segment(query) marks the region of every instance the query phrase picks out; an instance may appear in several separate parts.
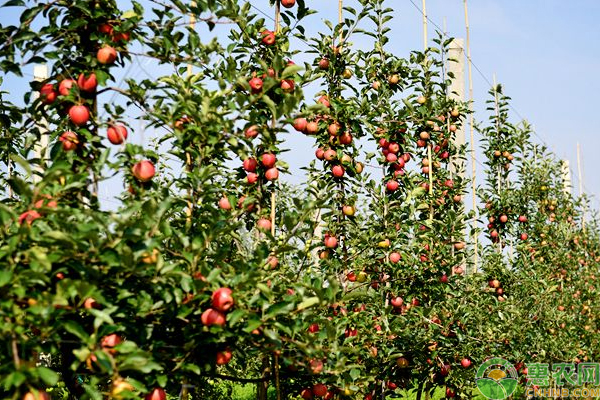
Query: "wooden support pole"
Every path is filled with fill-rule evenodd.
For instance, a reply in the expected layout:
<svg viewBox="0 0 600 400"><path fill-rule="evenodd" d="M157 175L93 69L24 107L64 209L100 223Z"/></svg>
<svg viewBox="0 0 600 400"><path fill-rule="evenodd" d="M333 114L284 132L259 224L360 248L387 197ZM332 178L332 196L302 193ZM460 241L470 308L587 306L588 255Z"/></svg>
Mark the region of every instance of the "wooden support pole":
<svg viewBox="0 0 600 400"><path fill-rule="evenodd" d="M470 31L468 13L468 7L467 0L464 0L464 9L466 33L466 48L468 64L469 96L469 105L471 113L469 117L470 135L470 147L472 171L472 208L475 213L475 218L473 219L472 228L474 232L473 238L474 248L474 258L473 260L474 268L473 272L477 271L478 265L478 235L476 231L478 215L477 208L476 185L476 161L475 148L474 127L473 104L473 90L472 67L470 45Z"/></svg>
<svg viewBox="0 0 600 400"><path fill-rule="evenodd" d="M579 192L579 196L582 200L583 199L584 191L582 167L581 156L580 144L581 143L577 142L577 166L578 170ZM586 205L582 204L583 209L582 212L583 212L582 219L582 227L585 232L585 223Z"/></svg>
<svg viewBox="0 0 600 400"><path fill-rule="evenodd" d="M423 36L424 50L427 50L428 46L428 28L427 19L426 4L426 0L422 0L422 6L423 26Z"/></svg>

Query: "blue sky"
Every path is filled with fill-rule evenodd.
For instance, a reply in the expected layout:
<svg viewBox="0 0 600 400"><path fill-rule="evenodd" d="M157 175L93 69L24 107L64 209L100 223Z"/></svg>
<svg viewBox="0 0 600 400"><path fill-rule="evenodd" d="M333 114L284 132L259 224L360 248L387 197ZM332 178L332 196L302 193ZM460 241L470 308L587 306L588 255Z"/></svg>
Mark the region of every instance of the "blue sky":
<svg viewBox="0 0 600 400"><path fill-rule="evenodd" d="M574 194L578 193L576 154L576 142L581 143L585 189L589 195L600 196L600 178L595 172L596 153L600 147L600 137L595 119L599 105L600 81L597 74L600 69L600 26L596 21L600 15L600 1L596 0L469 0L472 60L490 82L494 73L512 100L513 107L534 126L537 133L559 157L570 160L573 172ZM420 12L409 0L388 0L387 6L395 9L395 19L391 22L393 39L387 48L402 56L414 49L422 49L422 22ZM427 0L428 17L440 27L446 26L449 36L465 37L463 0ZM283 156L290 163L293 181L300 178L298 168L313 159L313 143L311 139L292 134L285 146L295 150ZM337 0L305 0L309 6L319 10L318 14L308 17L305 24L308 32L325 31L324 19L337 21ZM478 72L473 73L477 119L484 120L488 117L483 111L489 85ZM19 103L25 86L23 81L11 78L1 87L11 93L11 100ZM15 22L16 13L14 9L1 9L0 22L4 25ZM253 0L254 5L268 14L273 14L266 0ZM153 136L153 132L137 133L132 136L134 141L141 142ZM120 72L143 78L145 73L134 68ZM116 190L110 184L101 191L108 199ZM436 28L429 24L429 37L433 38ZM420 8L422 0L412 0ZM345 0L345 4L354 5L355 1ZM126 9L127 1L120 1ZM26 71L32 73L32 66ZM595 200L595 208L600 204Z"/></svg>

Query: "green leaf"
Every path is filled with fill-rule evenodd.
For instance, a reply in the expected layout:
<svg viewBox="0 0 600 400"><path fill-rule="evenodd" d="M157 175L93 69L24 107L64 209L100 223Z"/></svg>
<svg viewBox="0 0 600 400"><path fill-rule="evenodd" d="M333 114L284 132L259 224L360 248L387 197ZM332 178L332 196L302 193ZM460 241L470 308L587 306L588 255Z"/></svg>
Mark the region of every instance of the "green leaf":
<svg viewBox="0 0 600 400"><path fill-rule="evenodd" d="M56 385L59 379L59 375L57 373L50 369L45 367L37 367L37 372L39 376L46 385L51 387L52 386Z"/></svg>
<svg viewBox="0 0 600 400"><path fill-rule="evenodd" d="M298 305L297 310L300 311L314 306L318 304L319 304L320 301L318 297L310 297L302 302Z"/></svg>

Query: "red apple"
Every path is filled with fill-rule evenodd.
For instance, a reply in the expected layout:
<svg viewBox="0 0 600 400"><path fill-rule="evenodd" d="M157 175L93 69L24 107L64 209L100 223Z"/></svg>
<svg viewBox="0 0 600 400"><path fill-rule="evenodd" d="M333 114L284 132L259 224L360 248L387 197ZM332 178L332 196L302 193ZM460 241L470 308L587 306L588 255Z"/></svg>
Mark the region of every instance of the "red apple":
<svg viewBox="0 0 600 400"><path fill-rule="evenodd" d="M77 134L71 131L67 131L60 135L59 141L62 142L62 147L64 151L71 151L76 149L79 143L78 136Z"/></svg>
<svg viewBox="0 0 600 400"><path fill-rule="evenodd" d="M318 123L316 122L309 122L306 127L305 132L308 135L312 135L317 133L318 131Z"/></svg>
<svg viewBox="0 0 600 400"><path fill-rule="evenodd" d="M128 133L126 128L122 125L112 125L107 130L107 137L110 142L115 145L122 144L127 137Z"/></svg>
<svg viewBox="0 0 600 400"><path fill-rule="evenodd" d="M108 352L112 354L116 353L115 347L123 342L123 340L121 336L115 333L114 333L103 337L101 341L101 346L103 350Z"/></svg>
<svg viewBox="0 0 600 400"><path fill-rule="evenodd" d="M503 215L500 216L500 222L502 223L506 223L508 221L508 217L507 216L503 214Z"/></svg>
<svg viewBox="0 0 600 400"><path fill-rule="evenodd" d="M448 276L444 273L440 278L440 282L443 283L448 283Z"/></svg>
<svg viewBox="0 0 600 400"><path fill-rule="evenodd" d="M253 184L257 182L258 180L258 176L257 174L253 172L248 172L250 173L247 173L246 179L249 184Z"/></svg>
<svg viewBox="0 0 600 400"><path fill-rule="evenodd" d="M41 218L41 214L37 211L33 210L28 210L20 215L18 219L19 224L23 225L22 224L26 221L29 226L35 220L39 218Z"/></svg>
<svg viewBox="0 0 600 400"><path fill-rule="evenodd" d="M290 8L294 6L296 2L296 0L281 0L281 5L286 8Z"/></svg>
<svg viewBox="0 0 600 400"><path fill-rule="evenodd" d="M449 398L454 398L456 394L454 390L449 387L447 387L446 390L446 397Z"/></svg>
<svg viewBox="0 0 600 400"><path fill-rule="evenodd" d="M323 160L325 156L325 152L322 148L318 148L315 152L316 159Z"/></svg>
<svg viewBox="0 0 600 400"><path fill-rule="evenodd" d="M130 33L128 32L117 32L112 35L112 41L116 43L124 41L126 42L130 40Z"/></svg>
<svg viewBox="0 0 600 400"><path fill-rule="evenodd" d="M263 84L263 80L257 77L256 77L249 79L249 84L251 88L252 93L258 93L262 90Z"/></svg>
<svg viewBox="0 0 600 400"><path fill-rule="evenodd" d="M443 364L440 370L440 374L443 376L448 376L449 372L450 372L451 366L448 364Z"/></svg>
<svg viewBox="0 0 600 400"><path fill-rule="evenodd" d="M461 361L461 364L463 368L469 368L471 364L471 360L467 358L463 358Z"/></svg>
<svg viewBox="0 0 600 400"><path fill-rule="evenodd" d="M141 182L145 182L149 181L154 177L155 173L155 166L151 161L147 160L142 160L144 161L140 161L133 165L132 169L132 173L135 178Z"/></svg>
<svg viewBox="0 0 600 400"><path fill-rule="evenodd" d="M400 151L400 147L398 143L392 142L393 143L389 143L389 144L387 147L388 150L392 153L396 154ZM384 138L383 140L385 140Z"/></svg>
<svg viewBox="0 0 600 400"><path fill-rule="evenodd" d="M308 330L310 333L314 333L319 332L319 325L316 323L314 323L309 326Z"/></svg>
<svg viewBox="0 0 600 400"><path fill-rule="evenodd" d="M356 276L355 272L352 271L348 273L346 277L351 282L355 282L357 280L357 276Z"/></svg>
<svg viewBox="0 0 600 400"><path fill-rule="evenodd" d="M247 158L247 159L243 161L243 169L248 172L255 172L258 164L256 159L254 158Z"/></svg>
<svg viewBox="0 0 600 400"><path fill-rule="evenodd" d="M60 82L58 92L59 90L59 94L63 96L67 96L70 92L72 87L77 87L77 83L75 80L71 79L65 79Z"/></svg>
<svg viewBox="0 0 600 400"><path fill-rule="evenodd" d="M149 393L145 396L145 400L166 400L166 395L165 391L161 388L155 388Z"/></svg>
<svg viewBox="0 0 600 400"><path fill-rule="evenodd" d="M345 145L349 145L351 144L353 139L352 135L348 132L344 132L339 136L339 140L341 144Z"/></svg>
<svg viewBox="0 0 600 400"><path fill-rule="evenodd" d="M527 216L523 215L520 215L518 218L519 222L523 222L521 223L527 222L528 218L527 220Z"/></svg>
<svg viewBox="0 0 600 400"><path fill-rule="evenodd" d="M323 363L321 360L313 359L309 361L309 366L312 374L318 374L322 372L324 364Z"/></svg>
<svg viewBox="0 0 600 400"><path fill-rule="evenodd" d="M404 302L402 297L398 296L391 298L391 303L393 307L398 308L402 306Z"/></svg>
<svg viewBox="0 0 600 400"><path fill-rule="evenodd" d="M335 236L327 235L326 235L324 239L324 241L325 247L330 248L336 248L338 244L338 241L336 237Z"/></svg>
<svg viewBox="0 0 600 400"><path fill-rule="evenodd" d="M527 233L523 233L520 235L520 239L523 241L527 240L528 239L528 235Z"/></svg>
<svg viewBox="0 0 600 400"><path fill-rule="evenodd" d="M311 390L311 389L306 388L301 391L300 396L303 398L301 399L308 400L313 399L313 394Z"/></svg>
<svg viewBox="0 0 600 400"><path fill-rule="evenodd" d="M80 89L81 90L85 92L92 93L96 91L97 85L98 84L97 79L95 73L91 73L90 75L86 77L85 74L81 73L78 78L78 79L77 83Z"/></svg>
<svg viewBox="0 0 600 400"><path fill-rule="evenodd" d="M324 152L324 159L328 161L331 161L337 158L337 153L336 151L332 149L329 149Z"/></svg>
<svg viewBox="0 0 600 400"><path fill-rule="evenodd" d="M231 361L232 357L232 353L230 350L226 349L226 350L218 352L217 351L216 358L216 364L219 365L223 365L227 364Z"/></svg>
<svg viewBox="0 0 600 400"><path fill-rule="evenodd" d="M258 127L255 125L252 126L246 129L244 133L246 138L253 138L257 137L259 133L258 131Z"/></svg>
<svg viewBox="0 0 600 400"><path fill-rule="evenodd" d="M112 34L113 30L113 26L107 23L103 23L98 26L98 30L100 33L107 34Z"/></svg>
<svg viewBox="0 0 600 400"><path fill-rule="evenodd" d="M282 80L280 84L280 88L285 92L288 93L293 92L293 91L295 87L295 83L293 79L284 79L286 80Z"/></svg>
<svg viewBox="0 0 600 400"><path fill-rule="evenodd" d="M501 284L500 283L497 279L492 279L494 280L490 280L488 283L491 288L499 288Z"/></svg>
<svg viewBox="0 0 600 400"><path fill-rule="evenodd" d="M326 395L327 393L327 386L321 383L317 383L319 384L315 384L312 389L313 394L318 397L322 397Z"/></svg>
<svg viewBox="0 0 600 400"><path fill-rule="evenodd" d="M40 89L40 98L43 104L49 104L53 103L56 99L57 95L56 91L54 89L54 85L53 85L49 83L43 85Z"/></svg>
<svg viewBox="0 0 600 400"><path fill-rule="evenodd" d="M272 224L270 220L266 218L260 218L259 220L258 218L257 225L258 229L264 231L269 231L271 230Z"/></svg>
<svg viewBox="0 0 600 400"><path fill-rule="evenodd" d="M400 261L401 257L400 253L396 252L392 252L391 254L390 252L389 258L390 262L394 263L398 263Z"/></svg>
<svg viewBox="0 0 600 400"><path fill-rule="evenodd" d="M117 57L117 53L115 49L113 47L109 46L105 46L101 48L100 48L97 53L97 59L100 64L104 64L105 65L114 63Z"/></svg>
<svg viewBox="0 0 600 400"><path fill-rule="evenodd" d="M277 180L279 176L279 172L277 168L275 167L271 168L269 168L265 173L265 178L270 181L272 181Z"/></svg>
<svg viewBox="0 0 600 400"><path fill-rule="evenodd" d="M321 104L328 108L330 107L330 103L328 98L326 97L328 96L322 96L316 101Z"/></svg>
<svg viewBox="0 0 600 400"><path fill-rule="evenodd" d="M336 178L340 178L344 176L345 171L343 167L339 165L335 165L332 169L332 175Z"/></svg>
<svg viewBox="0 0 600 400"><path fill-rule="evenodd" d="M41 391L35 390L29 392L25 394L22 400L51 400L50 395L45 391Z"/></svg>
<svg viewBox="0 0 600 400"><path fill-rule="evenodd" d="M73 105L69 110L69 116L71 120L75 125L80 126L85 125L89 121L90 115L88 108L84 105Z"/></svg>
<svg viewBox="0 0 600 400"><path fill-rule="evenodd" d="M202 325L209 326L215 325L220 326L224 326L226 322L226 316L222 312L209 308L202 313L201 318Z"/></svg>
<svg viewBox="0 0 600 400"><path fill-rule="evenodd" d="M225 288L220 288L213 292L211 299L212 299L212 307L218 311L225 312L229 310L234 304L234 300L232 296L232 290L224 287Z"/></svg>
<svg viewBox="0 0 600 400"><path fill-rule="evenodd" d="M391 192L393 192L397 190L399 186L399 184L398 182L394 180L391 180L386 183L386 189Z"/></svg>
<svg viewBox="0 0 600 400"><path fill-rule="evenodd" d="M319 69L323 70L327 70L329 68L330 64L330 63L329 59L325 58L323 58L318 62Z"/></svg>
<svg viewBox="0 0 600 400"><path fill-rule="evenodd" d="M274 166L277 160L275 154L269 153L264 153L261 158L261 162L266 168L270 168Z"/></svg>
<svg viewBox="0 0 600 400"><path fill-rule="evenodd" d="M308 123L306 119L307 118L296 118L294 121L293 125L294 129L300 132L304 132L307 128Z"/></svg>
<svg viewBox="0 0 600 400"><path fill-rule="evenodd" d="M262 43L268 46L275 44L276 39L275 32L268 30L266 30L262 32Z"/></svg>

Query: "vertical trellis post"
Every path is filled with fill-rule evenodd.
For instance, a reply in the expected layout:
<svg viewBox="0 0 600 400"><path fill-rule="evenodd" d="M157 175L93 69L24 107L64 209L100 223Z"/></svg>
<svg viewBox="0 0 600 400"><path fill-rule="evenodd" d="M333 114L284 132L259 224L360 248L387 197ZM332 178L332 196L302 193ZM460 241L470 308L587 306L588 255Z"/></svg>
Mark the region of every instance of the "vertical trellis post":
<svg viewBox="0 0 600 400"><path fill-rule="evenodd" d="M581 143L577 142L577 166L578 170L579 190L579 197L583 199L584 192L583 187L584 187L583 182L583 175L582 170L581 155L580 144ZM582 222L582 227L585 232L585 218L586 208L585 204L582 205L583 209Z"/></svg>
<svg viewBox="0 0 600 400"><path fill-rule="evenodd" d="M474 256L474 272L477 271L478 259L478 246L477 221L478 217L477 213L476 182L476 167L475 148L474 127L473 104L473 90L472 67L470 45L470 31L468 13L468 7L467 0L464 0L464 9L466 33L466 48L468 64L469 96L469 102L470 114L469 118L470 134L470 147L472 171L472 208L475 213L475 217L473 220L472 231L473 229Z"/></svg>

